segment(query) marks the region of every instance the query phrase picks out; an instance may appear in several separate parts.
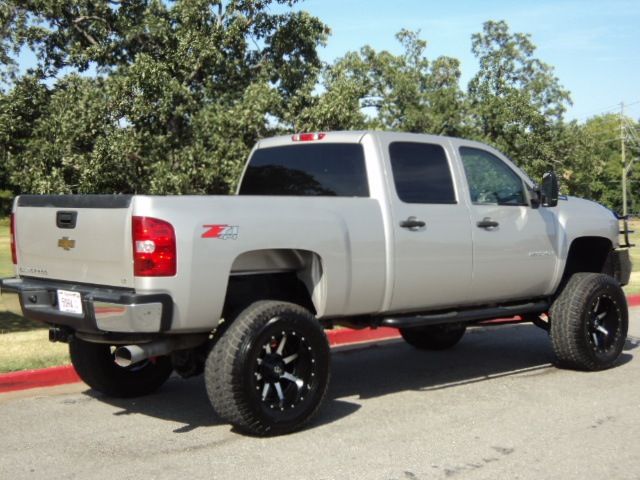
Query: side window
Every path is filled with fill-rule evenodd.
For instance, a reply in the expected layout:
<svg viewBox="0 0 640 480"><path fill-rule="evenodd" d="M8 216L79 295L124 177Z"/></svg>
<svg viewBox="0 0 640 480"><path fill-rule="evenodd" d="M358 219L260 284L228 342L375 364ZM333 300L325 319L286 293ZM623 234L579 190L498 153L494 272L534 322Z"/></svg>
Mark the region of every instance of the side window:
<svg viewBox="0 0 640 480"><path fill-rule="evenodd" d="M435 204L456 204L456 199L452 178L445 152L441 145L411 142L392 142L389 147L390 161L396 190L399 198L406 203Z"/></svg>
<svg viewBox="0 0 640 480"><path fill-rule="evenodd" d="M460 151L469 187L472 203L477 204L520 205L527 205L522 179L500 159L489 152L479 149L461 146Z"/></svg>

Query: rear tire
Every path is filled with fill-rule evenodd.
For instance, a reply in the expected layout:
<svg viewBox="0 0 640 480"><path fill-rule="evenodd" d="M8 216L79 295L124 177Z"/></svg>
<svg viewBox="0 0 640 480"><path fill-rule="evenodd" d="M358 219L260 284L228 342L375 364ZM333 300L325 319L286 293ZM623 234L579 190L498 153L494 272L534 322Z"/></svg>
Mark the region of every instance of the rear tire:
<svg viewBox="0 0 640 480"><path fill-rule="evenodd" d="M445 350L453 347L461 340L466 330L466 325L439 325L404 329L400 329L400 334L407 343L416 348L423 350Z"/></svg>
<svg viewBox="0 0 640 480"><path fill-rule="evenodd" d="M592 371L606 369L613 366L623 350L627 335L628 325L628 310L625 295L618 282L608 275L591 273L577 273L572 276L563 290L554 302L550 310L550 332L553 348L561 366L574 369Z"/></svg>
<svg viewBox="0 0 640 480"><path fill-rule="evenodd" d="M259 436L286 434L302 428L317 412L326 393L329 377L330 352L328 342L323 329L316 319L307 309L295 304L276 301L256 301L238 315L211 350L205 365L205 382L209 398L214 409L219 416L243 432Z"/></svg>
<svg viewBox="0 0 640 480"><path fill-rule="evenodd" d="M82 380L93 389L108 396L124 398L142 396L153 392L163 385L172 373L173 369L170 358L165 356L155 358L127 367L120 367L115 362L112 347L106 344L93 343L74 338L69 345L69 350L71 361L76 371Z"/></svg>

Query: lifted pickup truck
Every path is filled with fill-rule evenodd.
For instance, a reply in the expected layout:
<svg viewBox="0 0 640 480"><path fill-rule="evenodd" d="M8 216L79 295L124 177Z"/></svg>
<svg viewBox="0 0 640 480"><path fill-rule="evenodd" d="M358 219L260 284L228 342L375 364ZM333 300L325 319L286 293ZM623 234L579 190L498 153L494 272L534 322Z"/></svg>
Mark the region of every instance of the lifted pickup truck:
<svg viewBox="0 0 640 480"><path fill-rule="evenodd" d="M620 286L628 282L630 272L629 251L619 246L619 221L612 212L594 202L559 196L556 175L547 173L539 187L501 153L478 142L436 136L377 132L332 132L262 139L252 151L236 196L145 196L141 195L51 196L22 195L16 198L11 219L12 249L16 277L2 280L2 291L18 293L24 316L50 325L50 340L68 342L71 360L81 378L94 389L112 396L146 395L161 386L173 371L185 377L204 372L207 391L215 412L243 431L257 435L283 434L302 427L319 408L328 386L330 357L324 329L339 325L354 327L395 326L411 346L429 350L451 348L461 339L467 326L492 318L520 316L548 330L560 365L589 371L613 367L625 343L628 324L627 304Z"/></svg>

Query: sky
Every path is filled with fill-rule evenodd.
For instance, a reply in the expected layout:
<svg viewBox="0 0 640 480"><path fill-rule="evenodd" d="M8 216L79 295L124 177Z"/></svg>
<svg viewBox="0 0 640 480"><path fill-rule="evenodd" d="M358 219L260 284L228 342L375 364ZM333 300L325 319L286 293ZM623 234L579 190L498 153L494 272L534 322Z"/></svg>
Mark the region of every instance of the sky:
<svg viewBox="0 0 640 480"><path fill-rule="evenodd" d="M321 50L321 59L331 61L347 52L367 44L377 49L400 53L400 48L394 36L400 29L421 30L421 37L428 42L426 57L432 59L444 54L461 60L463 89L477 70L477 63L471 52L471 34L482 31L482 23L488 20L505 20L513 32L529 33L537 48L536 57L553 66L561 84L571 92L573 103L566 114L567 118L583 121L592 116L608 112L619 112L621 101L629 105L624 110L634 118L640 118L640 0L540 0L536 1L498 0L465 1L401 0L390 1L374 0L305 0L294 8L305 10L318 17L331 28L332 34L326 47Z"/></svg>

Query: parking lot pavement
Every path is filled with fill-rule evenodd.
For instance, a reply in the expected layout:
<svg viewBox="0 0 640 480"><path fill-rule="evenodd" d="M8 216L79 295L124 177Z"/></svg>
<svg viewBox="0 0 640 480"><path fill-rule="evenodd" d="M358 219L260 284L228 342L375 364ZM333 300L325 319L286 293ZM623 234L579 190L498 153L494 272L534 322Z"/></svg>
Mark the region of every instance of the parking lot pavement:
<svg viewBox="0 0 640 480"><path fill-rule="evenodd" d="M279 438L260 439L241 436L211 414L201 377L187 381L172 378L158 394L133 400L109 400L76 385L0 397L0 478L86 478L327 479L412 479L485 478L640 479L640 360L640 309L633 310L628 344L617 368L603 372L585 373L557 369L546 333L530 325L505 326L471 330L454 350L432 354L416 351L398 340L333 353L333 375L328 400L314 424L302 432Z"/></svg>

